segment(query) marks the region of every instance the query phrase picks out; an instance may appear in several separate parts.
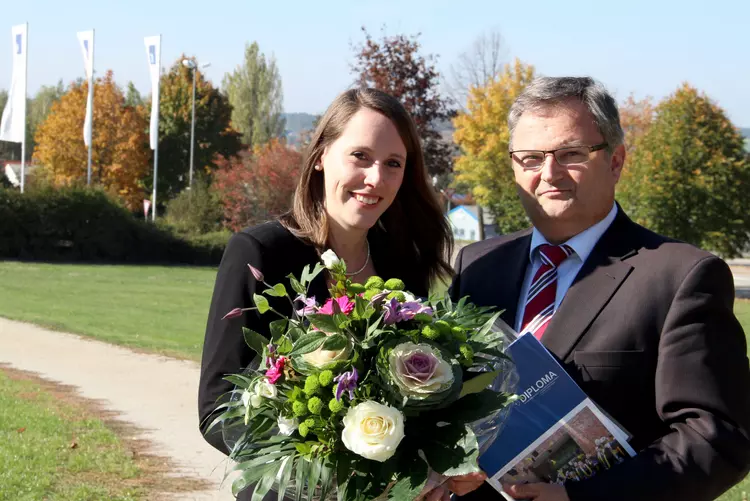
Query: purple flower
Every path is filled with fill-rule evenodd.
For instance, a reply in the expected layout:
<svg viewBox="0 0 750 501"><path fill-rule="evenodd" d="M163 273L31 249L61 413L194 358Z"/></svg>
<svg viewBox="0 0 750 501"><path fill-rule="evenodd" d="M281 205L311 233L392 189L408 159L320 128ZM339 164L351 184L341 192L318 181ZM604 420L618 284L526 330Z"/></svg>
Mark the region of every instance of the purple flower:
<svg viewBox="0 0 750 501"><path fill-rule="evenodd" d="M264 280L264 276L262 272L258 269L249 264L248 265L248 266L252 274L256 281L261 282L265 281Z"/></svg>
<svg viewBox="0 0 750 501"><path fill-rule="evenodd" d="M307 298L301 294L295 298L295 302L299 301L303 303L303 308L296 310L297 315L302 316L316 313L317 309L317 305L316 300L314 296Z"/></svg>
<svg viewBox="0 0 750 501"><path fill-rule="evenodd" d="M350 401L354 399L354 390L356 387L358 379L358 374L357 369L353 367L351 371L345 372L334 378L334 381L338 383L336 390L336 401L340 400L344 390L349 392Z"/></svg>
<svg viewBox="0 0 750 501"><path fill-rule="evenodd" d="M376 305L380 304L387 296L390 292L388 291L384 291L373 295L373 296L370 301L371 304Z"/></svg>
<svg viewBox="0 0 750 501"><path fill-rule="evenodd" d="M421 303L417 301L409 301L401 304L399 312L403 320L409 320L413 319L415 315L421 313L433 316L433 311L431 307L425 306Z"/></svg>
<svg viewBox="0 0 750 501"><path fill-rule="evenodd" d="M404 320L400 312L400 304L396 298L392 298L389 302L385 303L383 307L384 313L384 323L387 325L391 325Z"/></svg>
<svg viewBox="0 0 750 501"><path fill-rule="evenodd" d="M222 319L223 320L236 318L242 315L243 314L243 310L242 309L238 307L233 309L225 315Z"/></svg>

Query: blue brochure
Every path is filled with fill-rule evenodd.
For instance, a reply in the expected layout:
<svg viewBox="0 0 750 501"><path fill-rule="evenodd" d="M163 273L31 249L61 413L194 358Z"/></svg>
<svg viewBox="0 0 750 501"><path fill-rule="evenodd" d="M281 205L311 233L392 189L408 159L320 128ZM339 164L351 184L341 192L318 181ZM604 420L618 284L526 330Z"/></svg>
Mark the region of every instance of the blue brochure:
<svg viewBox="0 0 750 501"><path fill-rule="evenodd" d="M488 483L502 493L502 484L544 482L563 484L570 481L580 481L617 464L635 453L627 443L628 435L601 411L587 396L547 350L532 334L528 333L518 337L508 348L508 354L513 358L519 377L518 392L520 399L513 406L496 440L480 458L479 463L488 476Z"/></svg>

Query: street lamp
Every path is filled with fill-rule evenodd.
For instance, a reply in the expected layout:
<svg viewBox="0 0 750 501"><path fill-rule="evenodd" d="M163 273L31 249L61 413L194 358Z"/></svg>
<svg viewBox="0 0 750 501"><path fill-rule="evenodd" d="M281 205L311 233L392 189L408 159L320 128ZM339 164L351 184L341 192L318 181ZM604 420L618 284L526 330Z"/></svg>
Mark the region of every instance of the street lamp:
<svg viewBox="0 0 750 501"><path fill-rule="evenodd" d="M194 156L194 146L195 138L194 140L195 128L195 103L196 81L196 71L199 67L194 59L183 59L182 64L186 67L193 70L192 101L192 115L191 126L190 149L189 185L188 189L192 189ZM202 69L210 66L210 63L205 63L200 65L201 70Z"/></svg>

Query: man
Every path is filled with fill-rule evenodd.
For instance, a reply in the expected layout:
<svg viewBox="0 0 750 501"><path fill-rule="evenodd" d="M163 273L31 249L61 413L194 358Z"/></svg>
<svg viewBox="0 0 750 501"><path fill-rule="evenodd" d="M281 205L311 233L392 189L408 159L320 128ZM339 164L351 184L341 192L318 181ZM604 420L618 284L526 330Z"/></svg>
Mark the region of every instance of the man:
<svg viewBox="0 0 750 501"><path fill-rule="evenodd" d="M733 313L734 286L729 268L721 259L694 247L656 234L634 223L615 202L615 189L626 159L616 103L603 87L589 78L538 78L520 95L510 110L511 156L518 192L533 229L476 243L461 250L456 261L457 275L451 287L452 298L469 296L474 303L504 308L503 319L521 332L533 332L594 401L633 435L631 442L637 456L585 480L563 486L539 483L507 487L514 498L542 501L579 500L677 501L713 499L743 478L750 468L750 373L744 333ZM502 499L487 484L461 499Z"/></svg>

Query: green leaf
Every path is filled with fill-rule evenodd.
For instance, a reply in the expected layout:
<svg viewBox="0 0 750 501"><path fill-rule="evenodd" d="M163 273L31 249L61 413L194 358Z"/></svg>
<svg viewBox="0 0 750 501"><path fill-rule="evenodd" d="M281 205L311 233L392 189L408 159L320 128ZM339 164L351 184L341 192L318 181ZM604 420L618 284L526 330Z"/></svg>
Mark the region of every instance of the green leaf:
<svg viewBox="0 0 750 501"><path fill-rule="evenodd" d="M479 471L478 460L478 443L472 430L467 425L450 425L436 428L434 434L434 440L424 444L423 451L430 466L436 472L447 475L461 475Z"/></svg>
<svg viewBox="0 0 750 501"><path fill-rule="evenodd" d="M242 328L244 339L247 345L260 356L263 357L264 348L269 344L269 340L262 335L252 330L242 326Z"/></svg>
<svg viewBox="0 0 750 501"><path fill-rule="evenodd" d="M308 481L308 495L307 497L308 501L313 501L315 498L315 494L317 485L320 478L322 467L322 459L318 458L312 461Z"/></svg>
<svg viewBox="0 0 750 501"><path fill-rule="evenodd" d="M335 334L327 338L322 345L322 350L336 351L344 349L348 343L348 339L344 336L339 334Z"/></svg>
<svg viewBox="0 0 750 501"><path fill-rule="evenodd" d="M303 336L294 343L290 356L300 355L314 351L321 347L327 338L327 335L321 331L314 331Z"/></svg>
<svg viewBox="0 0 750 501"><path fill-rule="evenodd" d="M288 354L293 348L293 344L291 340L287 337L283 337L278 341L277 352L283 355Z"/></svg>
<svg viewBox="0 0 750 501"><path fill-rule="evenodd" d="M295 496L295 501L301 501L303 489L310 469L310 462L302 457L298 457L296 463L295 485L296 489Z"/></svg>
<svg viewBox="0 0 750 501"><path fill-rule="evenodd" d="M494 323L500 316L502 312L497 312L489 318L481 328L470 335L469 340L478 343L488 343L496 340L497 338L502 336L502 333L493 331Z"/></svg>
<svg viewBox="0 0 750 501"><path fill-rule="evenodd" d="M393 486L388 493L388 499L396 501L411 499L415 499L423 488L428 478L429 472L427 463L416 454L409 454L399 462L399 470L402 476Z"/></svg>
<svg viewBox="0 0 750 501"><path fill-rule="evenodd" d="M284 463L281 461L276 461L273 463L274 467L269 470L256 485L254 489L251 501L262 501L265 496L270 490L274 483L279 470Z"/></svg>
<svg viewBox="0 0 750 501"><path fill-rule="evenodd" d="M344 329L349 326L351 322L350 318L346 315L342 313L337 313L333 315L333 321L337 328L337 331Z"/></svg>
<svg viewBox="0 0 750 501"><path fill-rule="evenodd" d="M279 319L273 321L269 323L269 328L271 335L271 339L275 341L282 337L285 333L287 329L288 323L287 319Z"/></svg>
<svg viewBox="0 0 750 501"><path fill-rule="evenodd" d="M320 495L320 499L325 500L332 486L333 476L333 469L329 466L324 463L321 470L320 481L321 486Z"/></svg>
<svg viewBox="0 0 750 501"><path fill-rule="evenodd" d="M279 479L279 485L277 501L284 501L284 498L293 470L294 461L296 456L297 455L293 454L283 460L284 463L281 469L281 473Z"/></svg>
<svg viewBox="0 0 750 501"><path fill-rule="evenodd" d="M376 322L370 325L367 330L367 336L369 336L373 334L379 327L384 318L384 315L381 315L376 321Z"/></svg>
<svg viewBox="0 0 750 501"><path fill-rule="evenodd" d="M339 329L337 324L334 319L334 317L330 315L320 314L312 314L305 316L314 326L322 331L330 333L338 333Z"/></svg>
<svg viewBox="0 0 750 501"><path fill-rule="evenodd" d="M243 389L247 389L255 383L256 378L249 378L245 376L237 374L233 374L224 377L223 379L233 384L238 387Z"/></svg>
<svg viewBox="0 0 750 501"><path fill-rule="evenodd" d="M501 371L497 369L496 371L480 373L479 375L467 381L463 384L459 398L463 397L469 394L478 393L487 388L494 380Z"/></svg>
<svg viewBox="0 0 750 501"><path fill-rule="evenodd" d="M238 493L262 478L273 469L277 467L277 465L273 463L269 463L245 471L232 482L232 492L235 497Z"/></svg>
<svg viewBox="0 0 750 501"><path fill-rule="evenodd" d="M287 296L287 291L284 285L279 283L270 288L265 290L264 294L275 297L283 297Z"/></svg>
<svg viewBox="0 0 750 501"><path fill-rule="evenodd" d="M287 277L289 279L292 289L299 294L305 295L306 291L302 284L298 281L294 275L290 273Z"/></svg>
<svg viewBox="0 0 750 501"><path fill-rule="evenodd" d="M488 416L494 412L502 409L512 404L520 398L518 396L507 393L496 392L489 389L485 389L480 392L467 395L460 399L447 409L443 410L441 416L441 420L454 424L468 424Z"/></svg>
<svg viewBox="0 0 750 501"><path fill-rule="evenodd" d="M259 313L262 314L270 310L270 306L268 300L264 297L258 294L253 293L253 300L257 308Z"/></svg>

